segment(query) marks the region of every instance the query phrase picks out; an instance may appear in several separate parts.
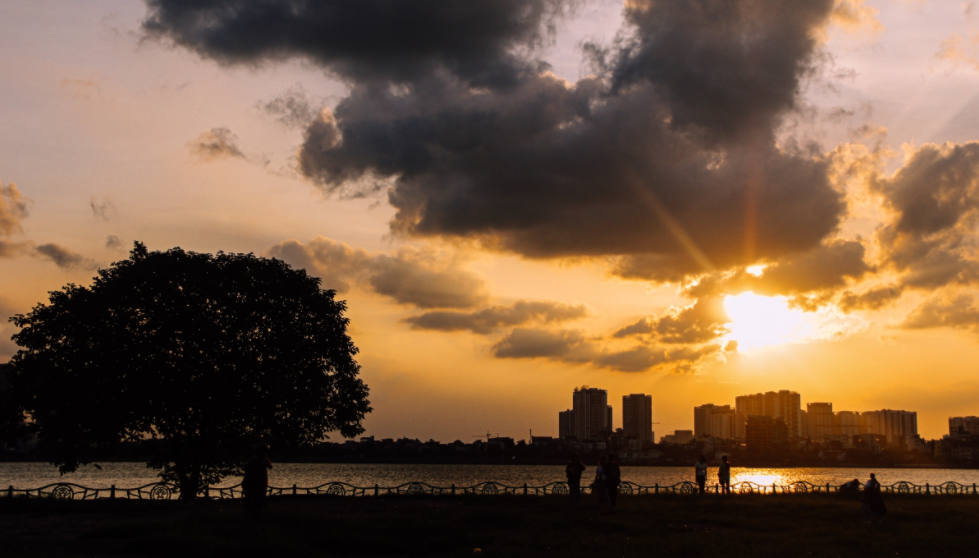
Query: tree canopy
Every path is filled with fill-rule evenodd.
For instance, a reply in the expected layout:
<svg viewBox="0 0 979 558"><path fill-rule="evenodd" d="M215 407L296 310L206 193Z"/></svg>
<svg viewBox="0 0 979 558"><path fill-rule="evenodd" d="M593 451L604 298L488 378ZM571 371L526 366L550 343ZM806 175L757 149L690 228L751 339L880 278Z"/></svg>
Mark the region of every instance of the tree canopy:
<svg viewBox="0 0 979 558"><path fill-rule="evenodd" d="M151 252L137 241L129 258L99 271L90 288L71 284L51 293L49 304L38 303L28 314L10 318L21 330L12 338L22 348L12 359L7 404L27 418L41 445L63 474L91 461L95 452L129 441L155 439L160 452L148 465L161 470L162 479L179 484L182 498L192 498L227 474L239 474L249 447L258 442L294 447L310 446L334 431L348 438L362 433L362 419L370 410L367 387L358 376L357 349L347 333L346 303L335 299L335 291L320 289L320 280L279 260L244 254L204 254L175 249Z"/></svg>

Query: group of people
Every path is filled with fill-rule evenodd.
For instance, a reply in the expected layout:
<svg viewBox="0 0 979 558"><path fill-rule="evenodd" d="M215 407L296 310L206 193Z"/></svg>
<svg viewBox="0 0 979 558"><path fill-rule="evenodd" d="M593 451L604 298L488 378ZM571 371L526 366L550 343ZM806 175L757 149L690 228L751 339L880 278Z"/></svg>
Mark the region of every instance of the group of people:
<svg viewBox="0 0 979 558"><path fill-rule="evenodd" d="M720 492L724 494L729 494L730 490L731 466L727 455L721 457L721 464L718 471L718 481ZM708 465L704 455L700 455L695 465L695 477L699 494L705 494Z"/></svg>
<svg viewBox="0 0 979 558"><path fill-rule="evenodd" d="M611 453L602 457L599 464L596 468L596 472L592 488L592 492L597 495L600 504L615 507L617 503L618 488L621 483L621 471L615 454ZM579 456L576 452L566 466L566 474L571 502L576 503L581 501L581 479L586 467L581 461Z"/></svg>

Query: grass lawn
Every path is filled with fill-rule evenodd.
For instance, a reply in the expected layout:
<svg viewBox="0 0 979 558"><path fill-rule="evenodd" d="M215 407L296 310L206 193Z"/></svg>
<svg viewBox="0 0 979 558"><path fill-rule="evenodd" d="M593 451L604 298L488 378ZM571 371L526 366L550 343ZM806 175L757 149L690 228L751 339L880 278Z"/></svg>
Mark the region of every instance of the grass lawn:
<svg viewBox="0 0 979 558"><path fill-rule="evenodd" d="M63 501L0 498L0 556L117 556L222 556L472 556L477 547L481 557L599 556L604 557L673 556L761 557L979 556L979 496L884 495L890 513L883 525L865 525L857 502L834 494L798 495L678 496L622 496L616 511L601 509L588 498L578 507L571 507L563 497L480 496L435 497L398 496L374 498L289 497L270 498L268 511L258 519L246 515L239 502Z"/></svg>

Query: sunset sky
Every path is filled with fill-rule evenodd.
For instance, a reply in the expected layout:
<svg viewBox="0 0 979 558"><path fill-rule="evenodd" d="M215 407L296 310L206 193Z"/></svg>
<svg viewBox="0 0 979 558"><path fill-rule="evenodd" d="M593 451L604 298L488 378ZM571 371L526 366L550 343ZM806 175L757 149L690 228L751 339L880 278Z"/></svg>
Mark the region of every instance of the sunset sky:
<svg viewBox="0 0 979 558"><path fill-rule="evenodd" d="M694 404L733 404L736 395L783 389L799 391L803 402L832 402L836 411L915 410L925 439L944 435L948 417L979 413L979 4L942 0L589 0L259 0L4 0L0 13L0 315L21 314L67 283L88 284L97 268L126 257L135 239L155 250L254 252L304 267L349 302L350 329L374 410L365 421L366 435L471 441L476 434L557 435L557 412L569 408L575 385L606 388L620 428L622 394L652 394L656 435L692 427ZM13 325L0 323L0 359L14 354Z"/></svg>

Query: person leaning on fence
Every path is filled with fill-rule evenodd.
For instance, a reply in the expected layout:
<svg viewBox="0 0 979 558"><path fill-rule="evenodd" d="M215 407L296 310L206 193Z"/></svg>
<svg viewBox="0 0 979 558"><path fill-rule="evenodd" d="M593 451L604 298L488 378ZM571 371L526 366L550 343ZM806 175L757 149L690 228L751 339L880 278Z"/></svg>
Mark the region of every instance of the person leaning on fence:
<svg viewBox="0 0 979 558"><path fill-rule="evenodd" d="M695 476L698 487L699 494L705 494L705 487L707 476L708 465L704 455L700 455L695 465Z"/></svg>
<svg viewBox="0 0 979 558"><path fill-rule="evenodd" d="M864 490L861 496L861 507L865 521L869 524L875 522L882 523L887 512L883 499L879 482L876 479L875 474L871 473L870 478L864 487Z"/></svg>
<svg viewBox="0 0 979 558"><path fill-rule="evenodd" d="M252 454L245 464L245 474L242 484L244 496L244 505L251 513L257 513L265 509L268 489L268 470L272 468L272 464L268 456L269 446L263 443L256 445Z"/></svg>
<svg viewBox="0 0 979 558"><path fill-rule="evenodd" d="M722 461L718 471L718 479L721 491L724 494L730 494L730 471L731 467L727 455L721 457Z"/></svg>
<svg viewBox="0 0 979 558"><path fill-rule="evenodd" d="M618 489L621 482L621 471L617 461L617 456L613 453L609 453L605 472L606 480L606 491L610 505L614 508L617 504Z"/></svg>
<svg viewBox="0 0 979 558"><path fill-rule="evenodd" d="M608 458L603 455L596 470L596 475L593 486L593 490L597 495L600 504L608 504L609 502L607 487L607 481L606 470L608 463Z"/></svg>
<svg viewBox="0 0 979 558"><path fill-rule="evenodd" d="M585 465L581 462L579 455L576 453L572 455L571 459L566 467L566 474L571 502L576 503L580 501L580 486L582 474L586 469Z"/></svg>

